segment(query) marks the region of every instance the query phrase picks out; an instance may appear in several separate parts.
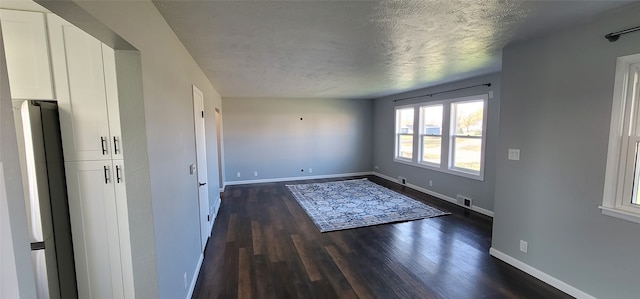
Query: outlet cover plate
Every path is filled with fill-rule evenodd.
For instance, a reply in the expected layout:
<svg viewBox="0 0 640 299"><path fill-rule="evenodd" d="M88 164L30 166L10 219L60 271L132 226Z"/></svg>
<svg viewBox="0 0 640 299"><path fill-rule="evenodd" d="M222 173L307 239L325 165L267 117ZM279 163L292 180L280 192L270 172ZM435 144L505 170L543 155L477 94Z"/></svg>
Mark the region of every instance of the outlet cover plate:
<svg viewBox="0 0 640 299"><path fill-rule="evenodd" d="M520 150L518 149L509 149L508 152L508 159L511 160L520 160Z"/></svg>
<svg viewBox="0 0 640 299"><path fill-rule="evenodd" d="M527 253L528 251L528 242L524 241L525 240L520 240L520 251L524 253Z"/></svg>

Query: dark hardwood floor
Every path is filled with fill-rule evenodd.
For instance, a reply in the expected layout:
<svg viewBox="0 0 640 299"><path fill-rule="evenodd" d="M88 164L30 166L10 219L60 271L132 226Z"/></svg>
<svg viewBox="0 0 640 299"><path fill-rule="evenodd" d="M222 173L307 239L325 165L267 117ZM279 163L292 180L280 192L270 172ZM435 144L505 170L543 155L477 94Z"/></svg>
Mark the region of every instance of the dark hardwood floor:
<svg viewBox="0 0 640 299"><path fill-rule="evenodd" d="M205 256L192 298L572 298L558 290L490 256L489 251L491 240L491 218L464 209L460 207L373 176L370 180L453 214L452 215L401 223L381 225L326 233L321 233L291 195L284 183L270 183L227 187L223 197L222 205L205 252ZM294 181L293 184L331 180Z"/></svg>

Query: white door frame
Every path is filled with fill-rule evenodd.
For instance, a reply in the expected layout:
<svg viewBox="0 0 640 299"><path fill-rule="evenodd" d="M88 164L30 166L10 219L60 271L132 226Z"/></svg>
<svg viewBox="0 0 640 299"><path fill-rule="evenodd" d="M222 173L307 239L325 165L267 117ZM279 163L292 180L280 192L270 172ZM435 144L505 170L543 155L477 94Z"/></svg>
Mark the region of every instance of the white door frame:
<svg viewBox="0 0 640 299"><path fill-rule="evenodd" d="M216 107L214 113L215 117L216 130L217 146L217 150L218 168L218 172L219 184L220 192L222 192L224 188L223 158L222 160L223 153L222 138L222 118L221 111Z"/></svg>

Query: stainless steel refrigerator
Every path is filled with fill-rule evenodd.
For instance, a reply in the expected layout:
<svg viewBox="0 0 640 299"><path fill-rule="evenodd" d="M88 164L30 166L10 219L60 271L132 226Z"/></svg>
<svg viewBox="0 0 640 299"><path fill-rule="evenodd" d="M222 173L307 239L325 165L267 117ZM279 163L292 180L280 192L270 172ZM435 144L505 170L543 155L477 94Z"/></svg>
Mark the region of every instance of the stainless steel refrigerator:
<svg viewBox="0 0 640 299"><path fill-rule="evenodd" d="M76 280L71 232L60 129L57 104L51 101L25 101L20 105L19 114L22 130L23 149L21 153L23 177L26 182L25 187L25 202L27 210L31 243L31 253L33 262L38 298L77 298Z"/></svg>

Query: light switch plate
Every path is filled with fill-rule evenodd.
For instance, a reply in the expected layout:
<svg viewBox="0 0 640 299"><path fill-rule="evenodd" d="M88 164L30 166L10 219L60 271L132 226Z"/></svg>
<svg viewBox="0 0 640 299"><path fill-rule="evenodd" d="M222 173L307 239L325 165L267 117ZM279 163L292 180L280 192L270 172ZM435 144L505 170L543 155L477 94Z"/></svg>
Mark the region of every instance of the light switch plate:
<svg viewBox="0 0 640 299"><path fill-rule="evenodd" d="M511 160L520 160L520 150L518 149L509 149L508 152L508 159Z"/></svg>
<svg viewBox="0 0 640 299"><path fill-rule="evenodd" d="M192 175L195 173L196 169L196 165L194 164L190 164L189 168L191 176Z"/></svg>

